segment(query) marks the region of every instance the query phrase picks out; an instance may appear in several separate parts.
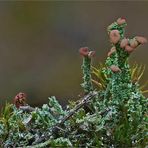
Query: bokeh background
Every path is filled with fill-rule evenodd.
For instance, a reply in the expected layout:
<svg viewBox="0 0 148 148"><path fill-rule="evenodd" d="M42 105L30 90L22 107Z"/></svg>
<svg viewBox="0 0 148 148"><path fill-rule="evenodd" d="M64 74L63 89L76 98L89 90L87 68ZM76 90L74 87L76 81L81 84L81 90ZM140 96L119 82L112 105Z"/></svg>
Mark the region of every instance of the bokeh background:
<svg viewBox="0 0 148 148"><path fill-rule="evenodd" d="M126 18L128 23L126 35L132 37L136 35L141 35L148 38L148 2L121 2L89 2L84 1L78 2L70 2L66 1L56 2L49 1L27 2L10 2L0 2L0 105L2 106L5 101L12 101L12 98L19 92L25 92L28 96L28 103L34 106L44 104L42 103L47 103L49 96L54 95L64 104L69 99L77 99L82 90L80 86L82 74L80 66L82 61L77 50L82 46L87 46L97 51L97 55L95 59L95 63L104 62L107 53L110 47L106 30L107 26L121 16ZM137 63L148 65L148 44L143 46L138 47L137 51L132 54L131 58L131 62L137 61ZM143 78L143 81L147 81L148 67Z"/></svg>

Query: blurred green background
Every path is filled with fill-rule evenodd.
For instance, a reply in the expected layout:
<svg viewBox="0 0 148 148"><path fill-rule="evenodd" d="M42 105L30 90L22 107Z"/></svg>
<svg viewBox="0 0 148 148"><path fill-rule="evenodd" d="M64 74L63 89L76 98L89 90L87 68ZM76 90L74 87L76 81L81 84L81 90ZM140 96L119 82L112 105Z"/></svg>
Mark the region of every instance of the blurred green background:
<svg viewBox="0 0 148 148"><path fill-rule="evenodd" d="M110 47L106 30L107 26L119 17L126 17L128 25L126 29L126 35L132 37L136 35L140 35L148 37L148 2L87 2L83 1L79 2L65 2L52 2L48 1L40 2L5 2L0 2L0 79L0 101L1 105L6 101L11 101L14 96L19 92L27 92L29 105L40 105L48 101L48 96L55 95L60 101L64 103L69 99L77 99L78 94L82 92L82 90L80 86L82 74L80 66L82 61L77 50L82 46L87 46L97 51L97 55L95 59L95 63L104 62L107 53ZM147 56L148 52L148 44L143 46L138 47L137 51L132 54L131 61L136 61L140 64L148 64L148 60ZM147 81L148 68L147 68L144 76L143 81Z"/></svg>

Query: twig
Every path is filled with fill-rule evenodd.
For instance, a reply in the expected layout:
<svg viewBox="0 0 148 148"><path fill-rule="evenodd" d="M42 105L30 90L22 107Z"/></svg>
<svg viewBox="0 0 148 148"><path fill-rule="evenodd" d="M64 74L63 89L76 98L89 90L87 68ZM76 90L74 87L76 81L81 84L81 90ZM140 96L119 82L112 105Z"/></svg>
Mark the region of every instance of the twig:
<svg viewBox="0 0 148 148"><path fill-rule="evenodd" d="M18 108L26 112L31 112L35 110L36 109L28 105L24 106L21 106Z"/></svg>
<svg viewBox="0 0 148 148"><path fill-rule="evenodd" d="M91 98L95 97L98 93L94 91L95 92L90 92L88 95L84 96L84 97L81 102L77 105L76 104L75 108L70 111L69 114L64 117L63 118L59 123L58 122L56 126L60 126L61 125L73 115L81 108L90 101Z"/></svg>

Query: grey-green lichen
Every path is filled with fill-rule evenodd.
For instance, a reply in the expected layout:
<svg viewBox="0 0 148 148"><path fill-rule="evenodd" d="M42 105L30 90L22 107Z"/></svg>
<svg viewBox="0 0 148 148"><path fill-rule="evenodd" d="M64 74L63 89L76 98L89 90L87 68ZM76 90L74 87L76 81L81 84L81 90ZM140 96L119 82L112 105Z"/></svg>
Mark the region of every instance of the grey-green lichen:
<svg viewBox="0 0 148 148"><path fill-rule="evenodd" d="M14 100L14 105L8 103L4 108L0 117L0 143L1 147L22 147L35 148L58 147L83 147L87 148L96 147L100 148L103 147L107 148L116 147L146 148L148 145L147 139L148 127L148 116L147 107L148 109L147 98L142 94L137 80L132 78L137 68L135 68L133 72L128 62L130 56L139 45L146 43L146 39L143 37L137 36L133 38L129 39L124 36L126 20L120 17L118 20L110 25L107 30L112 47L108 54L104 67L100 69L93 67L91 62L92 58L95 53L94 51L90 51L87 47L82 47L79 51L83 59L82 69L83 71L83 81L82 86L86 95L80 100L76 101L70 101L64 110L55 97L49 97L49 104L45 104L40 108L37 107L30 111L24 111L20 106L25 106L26 97L22 104L22 93L16 96ZM99 77L97 84L100 88L96 90L92 83L92 69L95 70L95 76ZM87 108L83 107L87 102ZM93 97L91 93L95 94Z"/></svg>

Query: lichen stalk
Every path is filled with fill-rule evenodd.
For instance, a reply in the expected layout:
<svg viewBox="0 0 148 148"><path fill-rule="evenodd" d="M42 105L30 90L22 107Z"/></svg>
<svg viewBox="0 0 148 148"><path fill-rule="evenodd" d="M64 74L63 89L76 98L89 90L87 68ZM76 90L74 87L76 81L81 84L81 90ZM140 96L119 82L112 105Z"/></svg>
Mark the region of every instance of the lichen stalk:
<svg viewBox="0 0 148 148"><path fill-rule="evenodd" d="M108 73L112 73L111 74L110 84L107 84L111 86L110 91L111 94L114 99L122 99L124 95L125 99L126 97L127 99L128 95L129 94L124 92L128 92L130 93L130 87L129 88L126 86L130 86L131 86L131 82L130 67L128 63L128 58L130 54L122 48L120 46L121 40L124 39L125 26L127 25L125 21L124 22L124 23L119 25L117 22L119 21L115 22L108 27L108 32L109 36L115 29L117 33L118 31L119 33L119 37L120 37L116 43L112 43L112 45L116 50L112 55L107 58L106 63L107 67L111 67L113 65L117 66L120 70L119 72L113 72L112 70L108 69ZM128 91L126 90L128 89Z"/></svg>
<svg viewBox="0 0 148 148"><path fill-rule="evenodd" d="M91 51L87 48L89 47L81 47L79 51L80 53L83 57L83 63L81 69L82 67L83 75L83 83L80 85L83 87L85 94L87 94L92 91L93 91L93 88L91 74L91 58L94 56L95 52L96 51Z"/></svg>
<svg viewBox="0 0 148 148"><path fill-rule="evenodd" d="M87 57L83 57L83 62L82 66L83 74L83 83L80 85L84 88L84 92L87 93L88 93L93 90L93 88L91 80L91 59Z"/></svg>

